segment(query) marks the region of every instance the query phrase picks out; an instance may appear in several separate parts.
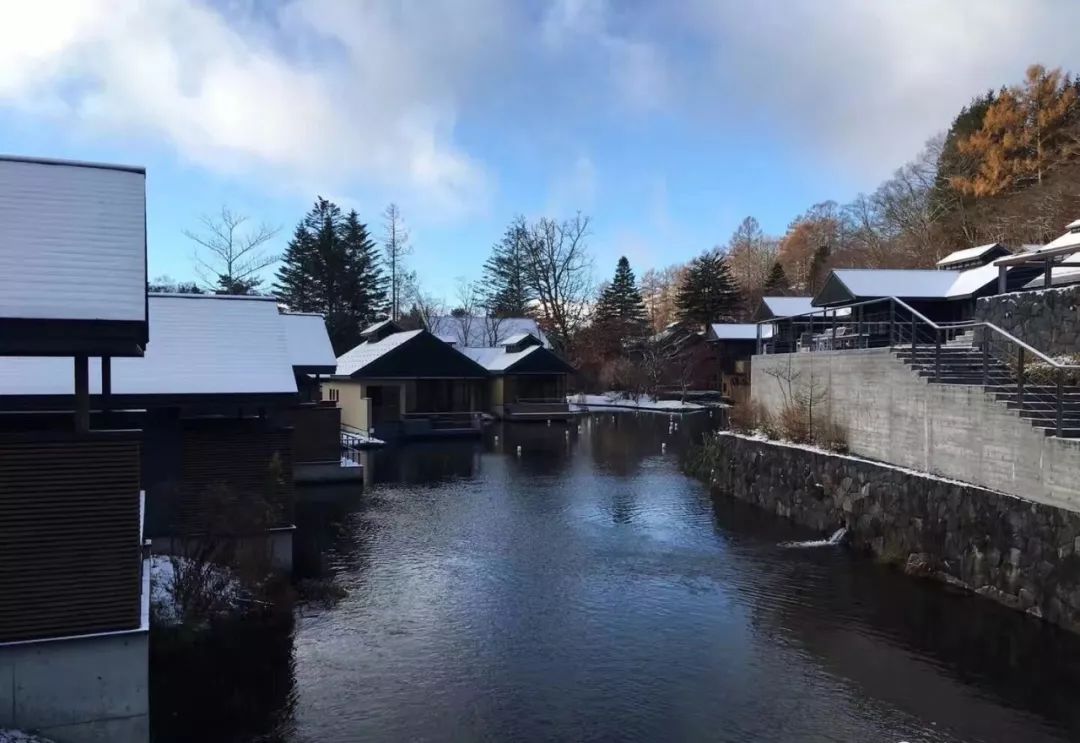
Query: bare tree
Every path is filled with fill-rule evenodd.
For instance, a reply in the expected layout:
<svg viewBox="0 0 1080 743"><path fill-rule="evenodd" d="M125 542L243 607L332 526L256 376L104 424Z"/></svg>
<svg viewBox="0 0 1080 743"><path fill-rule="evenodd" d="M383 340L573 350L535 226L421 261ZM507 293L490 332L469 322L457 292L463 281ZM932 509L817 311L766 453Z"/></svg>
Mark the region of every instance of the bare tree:
<svg viewBox="0 0 1080 743"><path fill-rule="evenodd" d="M649 314L650 323L654 332L661 332L676 319L676 301L678 290L686 271L686 265L673 265L662 269L648 269L643 274L640 283L642 296Z"/></svg>
<svg viewBox="0 0 1080 743"><path fill-rule="evenodd" d="M391 319L397 320L400 315L400 301L406 294L404 287L405 265L403 259L412 252L408 233L397 205L391 202L383 212L384 228L384 260L389 276L391 300Z"/></svg>
<svg viewBox="0 0 1080 743"><path fill-rule="evenodd" d="M280 259L279 255L266 253L265 245L277 235L279 228L263 223L248 230L248 216L232 212L227 206L222 206L217 215L204 215L200 217L201 228L199 232L184 230L183 234L196 244L194 255L195 269L205 290L225 294L252 294L263 280L257 274Z"/></svg>
<svg viewBox="0 0 1080 743"><path fill-rule="evenodd" d="M535 289L543 320L552 331L558 344L565 349L588 315L593 286L592 275L592 262L587 250L586 239L589 233L589 218L578 213L574 218L560 221L544 217L530 227L528 238L523 241L529 279Z"/></svg>
<svg viewBox="0 0 1080 743"><path fill-rule="evenodd" d="M412 308L426 329L438 335L440 319L445 315L446 310L444 301L435 295L424 290L417 284L413 282L409 292L408 299L411 303Z"/></svg>
<svg viewBox="0 0 1080 743"><path fill-rule="evenodd" d="M478 323L482 323L482 318L477 317L477 312L482 312L483 298L479 285L475 282L471 281L464 277L458 277L457 282L456 295L457 305L451 312L460 346L472 346L473 330Z"/></svg>

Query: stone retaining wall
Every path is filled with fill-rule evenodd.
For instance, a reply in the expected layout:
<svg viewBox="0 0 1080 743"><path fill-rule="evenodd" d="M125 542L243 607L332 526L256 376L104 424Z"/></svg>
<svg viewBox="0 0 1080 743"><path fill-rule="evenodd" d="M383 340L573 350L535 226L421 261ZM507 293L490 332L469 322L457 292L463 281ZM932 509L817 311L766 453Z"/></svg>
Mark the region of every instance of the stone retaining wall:
<svg viewBox="0 0 1080 743"><path fill-rule="evenodd" d="M1080 633L1080 517L1078 513L957 482L856 458L727 433L715 434L688 464L688 469L717 490L828 534L846 522L853 547L903 567L908 572L957 585Z"/></svg>
<svg viewBox="0 0 1080 743"><path fill-rule="evenodd" d="M1042 352L1052 356L1080 353L1080 285L1044 291L1022 292L977 299L975 314L975 320L990 323L1019 338Z"/></svg>

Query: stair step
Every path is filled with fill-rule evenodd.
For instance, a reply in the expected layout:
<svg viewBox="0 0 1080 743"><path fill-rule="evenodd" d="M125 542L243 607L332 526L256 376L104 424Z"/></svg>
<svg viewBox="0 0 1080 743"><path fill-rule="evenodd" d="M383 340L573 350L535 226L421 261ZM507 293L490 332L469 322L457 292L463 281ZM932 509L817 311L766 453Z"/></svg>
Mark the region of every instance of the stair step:
<svg viewBox="0 0 1080 743"><path fill-rule="evenodd" d="M1011 410L1023 412L1039 413L1044 412L1056 414L1057 408L1056 400L1050 400L1030 401L1025 399L1021 408L1018 403L1014 401L1010 401L1006 403L1006 407ZM1064 401L1062 404L1062 410L1067 415L1073 413L1080 413L1080 400L1073 401Z"/></svg>

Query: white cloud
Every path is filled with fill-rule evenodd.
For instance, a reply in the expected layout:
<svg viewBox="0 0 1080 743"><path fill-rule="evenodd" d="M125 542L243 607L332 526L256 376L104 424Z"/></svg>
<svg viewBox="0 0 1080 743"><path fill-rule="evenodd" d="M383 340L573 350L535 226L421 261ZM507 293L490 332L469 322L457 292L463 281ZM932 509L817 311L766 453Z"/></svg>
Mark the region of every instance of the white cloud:
<svg viewBox="0 0 1080 743"><path fill-rule="evenodd" d="M454 212L471 209L485 194L488 177L483 166L453 142L459 93L468 85L472 67L498 47L499 4L493 1L402 3L333 3L322 0L298 0L262 17L229 15L191 0L131 3L120 0L74 0L68 3L23 3L6 10L0 29L0 102L32 111L51 111L73 124L107 133L164 139L184 157L206 168L318 183L323 190L358 181L416 195L427 206Z"/></svg>
<svg viewBox="0 0 1080 743"><path fill-rule="evenodd" d="M701 82L712 91L702 99L711 102L725 114L767 124L802 148L820 148L821 160L854 173L869 186L914 155L929 137L946 128L953 117L974 95L1021 78L1026 65L1035 62L1076 68L1080 61L1072 37L1060 29L1074 28L1080 20L1080 5L1046 0L908 0L901 2L791 0L755 3L699 1L680 18L681 30L702 45L709 61Z"/></svg>

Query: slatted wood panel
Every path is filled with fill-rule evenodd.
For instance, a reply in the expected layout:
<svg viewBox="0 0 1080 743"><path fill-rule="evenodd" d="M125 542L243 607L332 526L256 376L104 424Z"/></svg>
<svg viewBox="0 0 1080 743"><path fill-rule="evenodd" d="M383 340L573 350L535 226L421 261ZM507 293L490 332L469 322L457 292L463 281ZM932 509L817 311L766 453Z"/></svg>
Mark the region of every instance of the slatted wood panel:
<svg viewBox="0 0 1080 743"><path fill-rule="evenodd" d="M341 413L340 408L322 405L307 405L294 408L291 412L293 427L293 458L295 462L338 461L341 455Z"/></svg>
<svg viewBox="0 0 1080 743"><path fill-rule="evenodd" d="M139 541L140 446L136 435L98 439L91 438L57 441L43 435L27 442L11 436L0 440L0 642L5 642L139 628L140 618L141 567Z"/></svg>
<svg viewBox="0 0 1080 743"><path fill-rule="evenodd" d="M277 509L276 517L269 526L287 526L293 523L292 431L288 428L273 427L262 421L240 420L186 421L183 433L182 478L179 490L180 502L175 511L174 534L201 534L217 527L208 525L208 520L214 517L211 503L214 489L226 487L234 497L265 498ZM270 467L275 453L280 461L280 481L276 487L270 488ZM240 532L252 533L241 527Z"/></svg>

